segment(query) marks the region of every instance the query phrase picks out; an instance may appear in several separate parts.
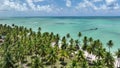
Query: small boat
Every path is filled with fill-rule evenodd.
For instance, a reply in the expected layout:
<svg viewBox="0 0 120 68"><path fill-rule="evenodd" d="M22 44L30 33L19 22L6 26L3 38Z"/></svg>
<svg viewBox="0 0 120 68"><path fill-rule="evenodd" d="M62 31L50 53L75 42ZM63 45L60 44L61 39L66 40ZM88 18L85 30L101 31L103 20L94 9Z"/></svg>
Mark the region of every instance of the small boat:
<svg viewBox="0 0 120 68"><path fill-rule="evenodd" d="M97 30L99 28L95 28L93 29L89 29L92 30Z"/></svg>

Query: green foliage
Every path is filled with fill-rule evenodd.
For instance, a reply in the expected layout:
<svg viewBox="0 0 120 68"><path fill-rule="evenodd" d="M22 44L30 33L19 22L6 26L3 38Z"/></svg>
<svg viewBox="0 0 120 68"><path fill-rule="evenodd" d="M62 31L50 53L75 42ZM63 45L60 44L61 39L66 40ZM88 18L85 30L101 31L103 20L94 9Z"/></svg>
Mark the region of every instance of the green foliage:
<svg viewBox="0 0 120 68"><path fill-rule="evenodd" d="M119 50L115 53L118 58L120 58L120 49L117 49Z"/></svg>
<svg viewBox="0 0 120 68"><path fill-rule="evenodd" d="M36 57L35 58L33 62L32 68L44 68L44 66L42 62L41 63L40 58Z"/></svg>
<svg viewBox="0 0 120 68"><path fill-rule="evenodd" d="M103 46L100 40L93 40L93 38L92 37L88 38L86 35L83 39L83 41L79 41L82 39L80 38L82 35L80 31L78 34L78 38L80 39L72 39L69 33L65 36L61 37L60 36L59 34L54 34L52 31L51 33L47 32L41 32L41 27L39 27L37 32L33 31L32 28L28 28L21 26L17 26L14 24L11 26L5 24L5 25L0 24L0 39L4 40L4 42L0 42L0 68L39 68L60 68L61 66L65 68L103 68L101 67L108 68L114 68L114 60L113 56L109 51L108 53L104 47L103 49ZM88 59L88 57L84 55L84 51L87 51L88 53L96 56L96 60L93 61L93 60ZM110 49L113 45L113 43L111 39L107 44L107 45L109 48ZM120 48L116 53L117 57L120 57ZM81 50L79 47L79 46L83 48ZM2 38L3 37L5 38ZM62 43L59 43L60 42Z"/></svg>

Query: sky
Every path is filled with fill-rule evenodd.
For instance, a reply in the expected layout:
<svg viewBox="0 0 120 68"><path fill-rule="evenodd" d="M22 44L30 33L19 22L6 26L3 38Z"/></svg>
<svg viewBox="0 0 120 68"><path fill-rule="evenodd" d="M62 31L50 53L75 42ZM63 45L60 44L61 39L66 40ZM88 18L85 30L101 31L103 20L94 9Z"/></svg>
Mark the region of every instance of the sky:
<svg viewBox="0 0 120 68"><path fill-rule="evenodd" d="M120 16L120 0L0 0L0 17L9 16Z"/></svg>

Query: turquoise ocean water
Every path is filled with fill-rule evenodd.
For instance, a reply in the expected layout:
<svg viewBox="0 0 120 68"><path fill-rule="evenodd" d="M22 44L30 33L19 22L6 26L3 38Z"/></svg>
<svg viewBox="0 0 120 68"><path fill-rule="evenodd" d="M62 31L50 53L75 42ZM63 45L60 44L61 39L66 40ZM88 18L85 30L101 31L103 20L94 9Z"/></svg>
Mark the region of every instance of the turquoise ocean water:
<svg viewBox="0 0 120 68"><path fill-rule="evenodd" d="M92 37L95 39L99 39L102 40L103 43L106 48L106 44L109 40L113 40L114 44L113 48L111 49L113 52L117 50L119 47L120 49L120 17L110 17L106 18L102 17L96 18L97 17L90 18L92 17L23 17L17 18L13 17L15 18L1 18L0 20L0 24L6 24L10 25L13 24L21 26L24 26L29 28L33 28L33 30L37 31L38 27L42 27L42 32L47 32L45 31L50 32L59 33L61 37L62 36L63 36L67 34L68 33L70 33L72 38L77 39L77 36L78 32L83 32L81 33L85 36ZM88 30L91 29L96 29L94 28L99 28L96 30Z"/></svg>

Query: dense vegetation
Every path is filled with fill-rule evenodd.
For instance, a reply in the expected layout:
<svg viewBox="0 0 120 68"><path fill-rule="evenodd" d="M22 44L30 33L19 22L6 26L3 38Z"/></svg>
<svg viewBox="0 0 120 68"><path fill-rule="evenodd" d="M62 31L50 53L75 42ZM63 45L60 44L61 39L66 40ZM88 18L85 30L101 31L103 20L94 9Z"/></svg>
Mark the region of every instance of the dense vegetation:
<svg viewBox="0 0 120 68"><path fill-rule="evenodd" d="M85 36L82 40L81 37L82 35L79 31L78 35L78 39L76 40L72 39L69 33L65 36L64 37L60 37L59 34L54 34L52 31L51 33L47 32L42 33L41 30L41 28L39 27L37 32L34 32L31 28L29 29L25 27L21 26L11 25L11 26L4 24L6 25L2 25L1 23L0 28L0 68L114 68L114 59L111 51L110 50L110 49L113 45L112 39L105 44L108 46L109 50L108 52L103 46L101 41L99 40L93 40L92 37L89 38ZM92 55L95 55L96 59L94 60L90 59L92 58L90 57L85 56L85 51ZM117 57L120 57L120 49L118 49L118 52L116 52Z"/></svg>

